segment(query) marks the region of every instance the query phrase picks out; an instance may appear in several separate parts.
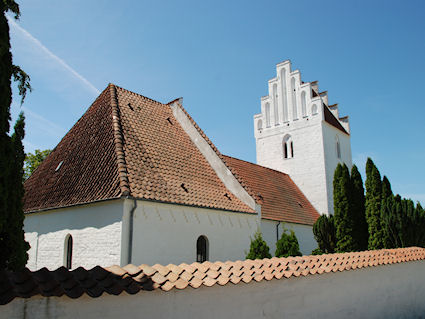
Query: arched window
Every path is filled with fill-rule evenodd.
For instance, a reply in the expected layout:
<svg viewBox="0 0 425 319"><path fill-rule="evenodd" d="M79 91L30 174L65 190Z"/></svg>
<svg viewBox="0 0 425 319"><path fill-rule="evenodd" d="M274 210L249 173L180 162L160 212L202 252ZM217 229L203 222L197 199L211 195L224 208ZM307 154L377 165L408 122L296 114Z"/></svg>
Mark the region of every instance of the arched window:
<svg viewBox="0 0 425 319"><path fill-rule="evenodd" d="M293 118L294 120L298 119L297 108L296 91L295 80L294 76L291 80L291 92L292 96L293 110Z"/></svg>
<svg viewBox="0 0 425 319"><path fill-rule="evenodd" d="M336 136L336 150L337 158L340 159L341 159L341 153L340 144L338 136Z"/></svg>
<svg viewBox="0 0 425 319"><path fill-rule="evenodd" d="M312 106L312 115L316 115L318 113L317 106L318 105L314 104Z"/></svg>
<svg viewBox="0 0 425 319"><path fill-rule="evenodd" d="M283 150L283 155L284 159L293 158L294 156L294 148L292 139L290 135L285 135L285 138L284 136L282 144Z"/></svg>
<svg viewBox="0 0 425 319"><path fill-rule="evenodd" d="M282 96L283 121L285 122L288 121L288 117L287 100L287 91L286 74L286 70L287 69L283 68L281 70L281 81L282 87L281 85L282 92L281 96Z"/></svg>
<svg viewBox="0 0 425 319"><path fill-rule="evenodd" d="M68 234L65 239L65 258L64 265L67 269L71 269L72 267L72 262L73 244L73 239L71 235L69 234Z"/></svg>
<svg viewBox="0 0 425 319"><path fill-rule="evenodd" d="M196 261L199 262L203 262L208 260L208 241L206 237L202 235L203 236L199 236L197 240L197 246Z"/></svg>
<svg viewBox="0 0 425 319"><path fill-rule="evenodd" d="M261 131L263 127L262 128L263 123L262 125L262 121L260 118L257 122L257 128L260 132Z"/></svg>
<svg viewBox="0 0 425 319"><path fill-rule="evenodd" d="M274 116L274 123L275 125L279 125L279 121L278 104L278 98L277 87L277 83L273 84L273 98Z"/></svg>
<svg viewBox="0 0 425 319"><path fill-rule="evenodd" d="M265 106L265 110L266 122L266 127L270 127L270 104L267 102Z"/></svg>
<svg viewBox="0 0 425 319"><path fill-rule="evenodd" d="M306 117L307 116L306 101L306 93L304 90L301 94L302 114L303 117Z"/></svg>

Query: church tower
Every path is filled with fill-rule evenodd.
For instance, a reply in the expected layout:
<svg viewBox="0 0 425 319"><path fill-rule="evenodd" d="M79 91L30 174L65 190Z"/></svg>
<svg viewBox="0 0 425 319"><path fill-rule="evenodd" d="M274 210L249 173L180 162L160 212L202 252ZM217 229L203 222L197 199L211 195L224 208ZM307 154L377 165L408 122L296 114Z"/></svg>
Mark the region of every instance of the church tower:
<svg viewBox="0 0 425 319"><path fill-rule="evenodd" d="M276 65L276 76L268 81L268 95L261 98L261 113L254 116L254 131L256 143L257 164L262 165L288 174L310 201L320 214L333 214L333 174L338 163L345 163L351 170L352 162L350 136L350 130L348 116L340 117L337 104L329 105L327 91L319 92L318 82L303 82L299 70L291 71L291 64L288 60Z"/></svg>

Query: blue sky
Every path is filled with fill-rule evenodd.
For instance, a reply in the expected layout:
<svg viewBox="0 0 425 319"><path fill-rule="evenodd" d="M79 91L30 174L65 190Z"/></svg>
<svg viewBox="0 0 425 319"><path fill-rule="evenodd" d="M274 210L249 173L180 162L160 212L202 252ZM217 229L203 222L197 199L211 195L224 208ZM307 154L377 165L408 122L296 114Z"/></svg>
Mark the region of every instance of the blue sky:
<svg viewBox="0 0 425 319"><path fill-rule="evenodd" d="M21 1L22 18L11 24L13 61L30 74L34 90L20 108L18 96L12 106L13 118L22 108L27 116L26 151L53 148L105 87L110 82L162 102L183 96L185 107L222 153L255 162L255 141L253 135L253 115L259 113L260 97L267 94L267 80L275 76L275 64L288 58L301 71L303 81L318 80L321 91L328 90L330 103L339 103L341 115L350 115L353 160L363 172L366 158L371 156L382 173L389 177L394 192L425 203L425 135L424 130L425 102L423 94L425 85L425 1L163 1L83 1L33 0Z"/></svg>

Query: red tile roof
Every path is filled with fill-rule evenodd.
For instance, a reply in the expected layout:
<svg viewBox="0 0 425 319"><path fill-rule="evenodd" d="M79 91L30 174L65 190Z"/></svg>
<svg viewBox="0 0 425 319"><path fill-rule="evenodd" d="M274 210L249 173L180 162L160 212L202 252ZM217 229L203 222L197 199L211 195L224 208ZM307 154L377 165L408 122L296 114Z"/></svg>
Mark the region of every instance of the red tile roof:
<svg viewBox="0 0 425 319"><path fill-rule="evenodd" d="M62 267L54 271L50 271L45 268L32 272L27 269L15 272L0 270L0 306L9 303L15 298L29 298L36 295L48 297L53 296L67 296L75 299L85 294L94 298L100 297L103 293L118 295L125 291L130 294L135 294L142 290L149 291L156 290L169 291L173 289L197 288L204 286L224 285L284 279L294 277L317 275L334 272L341 272L363 268L413 261L425 260L425 249L416 247L405 248L310 256L254 260L218 262L210 262L162 266L158 264L153 266L143 265L139 266L129 265L123 267L115 266L104 268L98 266L89 270L80 267L74 270L70 271Z"/></svg>
<svg viewBox="0 0 425 319"><path fill-rule="evenodd" d="M287 174L255 164L224 155L225 162L244 183L262 199L261 206L261 210L262 218L280 221L312 225L320 215L307 199L304 195Z"/></svg>
<svg viewBox="0 0 425 319"><path fill-rule="evenodd" d="M332 113L325 104L324 107L324 117L325 121L339 130L348 135L350 135L344 128L339 121Z"/></svg>
<svg viewBox="0 0 425 319"><path fill-rule="evenodd" d="M130 195L136 198L242 212L255 213L252 209L235 197L225 186L174 117L170 106L150 99L110 84L101 94L87 111L66 135L53 151L25 183L24 211L29 212L51 208L61 207Z"/></svg>

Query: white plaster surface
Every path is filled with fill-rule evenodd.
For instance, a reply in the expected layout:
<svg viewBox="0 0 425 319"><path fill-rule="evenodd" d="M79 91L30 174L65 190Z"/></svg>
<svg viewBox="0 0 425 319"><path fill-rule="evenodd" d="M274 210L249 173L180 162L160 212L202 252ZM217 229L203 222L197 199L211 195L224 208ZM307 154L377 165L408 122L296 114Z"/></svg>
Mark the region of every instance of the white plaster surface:
<svg viewBox="0 0 425 319"><path fill-rule="evenodd" d="M26 214L24 222L25 237L31 247L27 267L32 270L36 270L45 267L52 270L64 265L65 237L70 233L73 238L73 244L72 269L76 269L79 265L88 269L97 265L108 266L120 263L121 237L121 224L123 205L123 200L114 200L93 204L53 210L39 213Z"/></svg>
<svg viewBox="0 0 425 319"><path fill-rule="evenodd" d="M300 248L300 252L304 255L310 255L312 251L317 247L317 243L314 237L311 226L292 223L285 223L281 222L278 227L278 238L280 239L283 232L283 228L287 229L287 233L289 233L289 230L293 230L297 238ZM271 256L275 256L277 237L277 233L276 231L278 223L277 221L263 219L261 223L261 229L263 238L267 243L270 249Z"/></svg>
<svg viewBox="0 0 425 319"><path fill-rule="evenodd" d="M324 318L328 319L353 318L423 318L425 314L425 305L423 298L425 291L425 261L417 261L341 272L278 280L233 284L223 286L203 287L196 289L189 288L182 290L143 292L133 295L123 293L118 296L104 294L98 298L92 298L86 295L76 299L65 297L52 297L48 298L36 297L29 299L16 299L7 305L0 308L0 318L18 319L23 318L61 318L65 319L86 318L159 318L233 318L253 319L262 318Z"/></svg>
<svg viewBox="0 0 425 319"><path fill-rule="evenodd" d="M138 200L134 214L133 229L133 250L131 263L136 264L148 264L152 265L157 263L165 265L170 264L191 263L196 261L196 243L199 236L203 235L207 237L209 245L209 261L243 260L250 245L250 238L258 228L257 215L231 212L209 209L145 201Z"/></svg>

